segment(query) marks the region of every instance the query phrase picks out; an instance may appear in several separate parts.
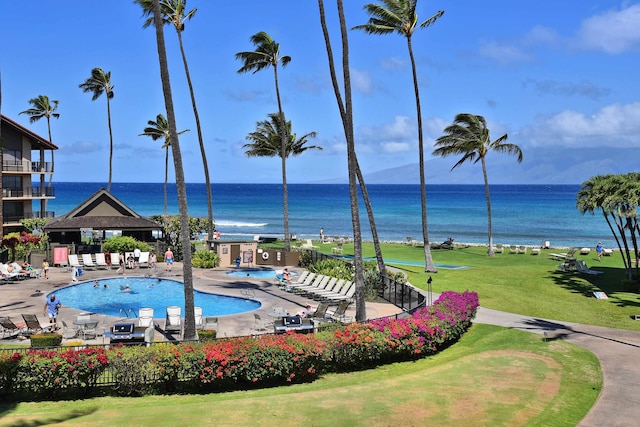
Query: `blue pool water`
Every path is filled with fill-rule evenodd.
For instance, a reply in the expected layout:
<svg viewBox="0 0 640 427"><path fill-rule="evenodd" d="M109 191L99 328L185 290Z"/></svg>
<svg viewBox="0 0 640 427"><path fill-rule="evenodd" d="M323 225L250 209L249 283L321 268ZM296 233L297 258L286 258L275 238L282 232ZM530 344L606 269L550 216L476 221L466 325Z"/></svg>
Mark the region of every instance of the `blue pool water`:
<svg viewBox="0 0 640 427"><path fill-rule="evenodd" d="M276 274L275 269L258 269L244 268L242 269L238 269L231 271L227 272L226 274L233 277L245 277L266 279L270 279L275 278ZM295 272L291 272L292 277L296 275Z"/></svg>
<svg viewBox="0 0 640 427"><path fill-rule="evenodd" d="M181 306L184 317L184 286L182 282L166 279L159 279L136 277L123 277L98 280L99 287L94 287L94 281L83 282L54 291L64 306L70 307L89 312L119 317L121 309L129 310L133 309L137 315L141 307L150 307L154 309L154 317L159 318L166 316L166 306ZM261 303L254 300L207 293L194 290L194 305L202 307L204 316L213 316L235 314L250 311L260 308ZM132 292L126 293L120 291L128 284Z"/></svg>

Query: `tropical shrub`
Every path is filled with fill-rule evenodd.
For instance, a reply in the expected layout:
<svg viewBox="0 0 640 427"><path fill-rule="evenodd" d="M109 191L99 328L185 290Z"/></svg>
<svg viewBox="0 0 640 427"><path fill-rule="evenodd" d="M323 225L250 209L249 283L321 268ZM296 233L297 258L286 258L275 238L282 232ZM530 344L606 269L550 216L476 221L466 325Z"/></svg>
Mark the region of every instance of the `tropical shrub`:
<svg viewBox="0 0 640 427"><path fill-rule="evenodd" d="M88 348L81 350L64 349L56 350L31 350L21 359L16 373L15 386L21 394L33 398L44 398L77 397L91 391L107 364L106 350L102 348Z"/></svg>
<svg viewBox="0 0 640 427"><path fill-rule="evenodd" d="M3 236L1 247L10 251L10 259L16 261L21 261L26 260L28 255L32 249L39 249L45 246L41 236L35 235L23 231L19 232L9 233Z"/></svg>
<svg viewBox="0 0 640 427"><path fill-rule="evenodd" d="M152 249L151 246L144 242L141 242L130 236L116 236L105 239L103 246L105 252L115 253L126 252L132 252L136 248L137 248L144 252L150 251Z"/></svg>
<svg viewBox="0 0 640 427"><path fill-rule="evenodd" d="M35 334L30 337L31 347L49 347L60 346L62 339L62 335L54 333L42 333L40 334Z"/></svg>
<svg viewBox="0 0 640 427"><path fill-rule="evenodd" d="M216 339L217 335L217 331L215 330L205 330L201 331L198 331L198 337L200 342L204 342L213 341Z"/></svg>
<svg viewBox="0 0 640 427"><path fill-rule="evenodd" d="M308 270L315 273L328 276L351 281L354 280L354 274L352 265L337 259L331 259L324 259L308 266Z"/></svg>
<svg viewBox="0 0 640 427"><path fill-rule="evenodd" d="M194 253L192 260L193 267L200 268L212 268L220 266L220 259L217 253L213 251L209 250L202 250Z"/></svg>
<svg viewBox="0 0 640 427"><path fill-rule="evenodd" d="M298 334L266 335L216 340L210 342L173 344L159 343L149 347L113 347L109 350L94 347L78 350L63 348L56 351L30 350L24 357L12 352L0 353L0 394L29 398L72 398L89 395L102 374L114 381L101 389L104 393L128 396L141 395L158 392L229 390L263 387L313 380L322 373L362 369L383 363L413 359L434 353L455 341L468 329L479 305L477 293L471 292L443 292L438 300L431 306L419 309L408 319L383 318L364 324L336 325L316 334Z"/></svg>

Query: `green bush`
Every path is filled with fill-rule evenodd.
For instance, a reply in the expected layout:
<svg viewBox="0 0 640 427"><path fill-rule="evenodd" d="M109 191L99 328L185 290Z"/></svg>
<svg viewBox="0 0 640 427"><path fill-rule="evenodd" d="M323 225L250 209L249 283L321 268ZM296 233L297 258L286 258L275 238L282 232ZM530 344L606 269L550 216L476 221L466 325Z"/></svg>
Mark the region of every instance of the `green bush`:
<svg viewBox="0 0 640 427"><path fill-rule="evenodd" d="M350 281L354 281L354 274L352 265L337 259L324 259L308 266L307 269L311 272Z"/></svg>
<svg viewBox="0 0 640 427"><path fill-rule="evenodd" d="M103 246L105 252L117 253L124 252L132 252L136 248L137 248L144 252L150 251L152 249L151 246L144 242L141 242L132 237L128 236L113 236L115 237L108 238L104 241Z"/></svg>
<svg viewBox="0 0 640 427"><path fill-rule="evenodd" d="M60 346L62 339L62 335L53 333L43 333L41 334L36 334L31 336L30 339L31 343L31 347L49 347Z"/></svg>
<svg viewBox="0 0 640 427"><path fill-rule="evenodd" d="M200 268L212 268L220 266L220 259L216 252L208 250L202 250L198 251L193 255L192 262L193 267Z"/></svg>
<svg viewBox="0 0 640 427"><path fill-rule="evenodd" d="M17 353L0 354L0 393L10 397L39 398L49 399L89 397L102 374L115 384L99 388L105 393L113 395L136 396L159 392L229 390L240 390L311 380L324 373L366 368L383 363L417 358L432 354L455 341L468 329L479 305L477 294L470 292L460 293L445 291L433 305L416 310L411 317L402 319L387 318L377 319L365 324L354 323L346 326L337 325L317 334L287 334L221 339L204 343L156 344L151 347L113 347L109 350L93 347L83 349L31 350L22 356ZM212 330L209 334L202 332L200 337L213 335Z"/></svg>
<svg viewBox="0 0 640 427"><path fill-rule="evenodd" d="M216 339L217 335L217 331L215 330L204 330L198 332L199 341L202 342L206 342L213 341Z"/></svg>

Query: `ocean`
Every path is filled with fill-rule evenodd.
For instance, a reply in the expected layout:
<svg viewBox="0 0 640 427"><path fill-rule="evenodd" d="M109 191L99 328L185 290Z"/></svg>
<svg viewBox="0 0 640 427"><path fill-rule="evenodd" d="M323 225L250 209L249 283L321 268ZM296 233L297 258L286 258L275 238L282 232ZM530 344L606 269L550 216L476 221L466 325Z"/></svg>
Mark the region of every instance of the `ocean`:
<svg viewBox="0 0 640 427"><path fill-rule="evenodd" d="M492 222L494 243L525 245L540 245L542 241L549 241L552 246L565 247L575 246L594 247L599 240L607 247L615 247L615 242L601 213L582 215L576 208L576 196L580 185L491 185ZM222 239L249 239L256 235L275 237L283 237L282 204L282 186L278 184L213 184L213 211L217 229L222 233ZM440 242L451 236L457 242L487 244L487 212L484 185L427 185L428 226L430 242ZM320 227L327 236L352 236L352 231L348 184L289 184L289 229L298 239L319 238ZM407 236L421 240L420 185L402 185L371 185L367 187L371 198L379 236L382 241L406 241ZM147 216L164 213L163 183L112 183L111 193L140 215ZM57 182L55 186L56 198L48 203L47 210L53 210L57 216L66 214L106 184ZM190 216L207 217L206 184L187 184L187 196ZM168 209L170 214L178 214L178 208L175 184L168 184ZM364 240L372 240L364 206L361 204L361 227Z"/></svg>

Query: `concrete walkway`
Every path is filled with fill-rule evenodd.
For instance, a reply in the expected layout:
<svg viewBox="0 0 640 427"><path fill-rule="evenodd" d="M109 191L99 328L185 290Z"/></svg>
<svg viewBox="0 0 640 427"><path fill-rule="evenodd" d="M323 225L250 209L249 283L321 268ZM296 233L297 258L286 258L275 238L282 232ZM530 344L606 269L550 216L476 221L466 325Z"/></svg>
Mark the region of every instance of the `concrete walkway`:
<svg viewBox="0 0 640 427"><path fill-rule="evenodd" d="M636 426L640 425L640 406L637 402L640 395L640 332L593 326L529 317L488 309L480 307L475 322L512 328L540 334L546 333L549 339L562 339L583 347L594 353L599 360L603 374L603 386L600 396L590 411L578 425L584 427L609 427Z"/></svg>

